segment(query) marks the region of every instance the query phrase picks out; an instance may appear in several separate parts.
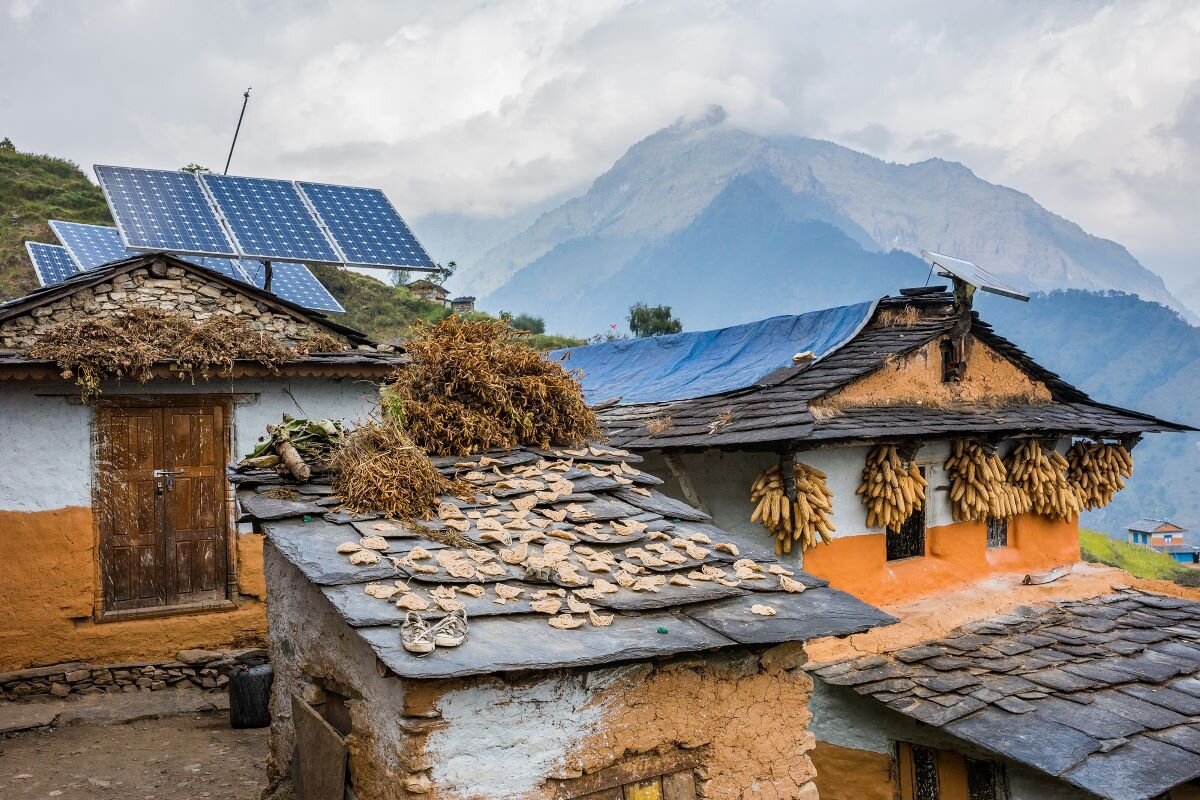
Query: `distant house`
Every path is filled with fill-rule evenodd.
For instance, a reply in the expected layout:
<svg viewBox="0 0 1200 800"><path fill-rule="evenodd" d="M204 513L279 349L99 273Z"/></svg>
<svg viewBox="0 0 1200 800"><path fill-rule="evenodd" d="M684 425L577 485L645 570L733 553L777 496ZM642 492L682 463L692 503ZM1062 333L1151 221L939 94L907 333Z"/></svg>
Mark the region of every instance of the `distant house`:
<svg viewBox="0 0 1200 800"><path fill-rule="evenodd" d="M1185 563L1200 563L1200 550L1184 542L1187 530L1164 519L1142 518L1128 527L1128 543L1149 547L1172 556L1175 560Z"/></svg>
<svg viewBox="0 0 1200 800"><path fill-rule="evenodd" d="M462 313L473 312L475 309L475 302L476 298L472 296L463 296L454 298L451 302L451 308L454 313Z"/></svg>
<svg viewBox="0 0 1200 800"><path fill-rule="evenodd" d="M420 279L406 284L406 288L415 295L420 298L429 301L443 304L447 304L449 297L448 291L442 286L428 279Z"/></svg>

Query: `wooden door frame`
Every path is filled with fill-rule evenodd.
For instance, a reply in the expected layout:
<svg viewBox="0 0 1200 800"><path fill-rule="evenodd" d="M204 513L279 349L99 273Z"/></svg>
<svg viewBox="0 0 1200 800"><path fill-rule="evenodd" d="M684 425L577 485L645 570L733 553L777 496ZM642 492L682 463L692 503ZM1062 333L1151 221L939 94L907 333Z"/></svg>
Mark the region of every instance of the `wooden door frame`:
<svg viewBox="0 0 1200 800"><path fill-rule="evenodd" d="M95 557L93 561L95 590L93 617L97 623L236 610L238 606L237 522L228 502L229 485L222 466L221 487L225 535L226 583L224 600L136 609L108 610L104 609L104 590L101 564L104 532L101 513L103 489L100 466L103 437L101 418L101 410L114 408L183 407L202 405L213 405L222 407L222 428L220 432L226 462L233 456L233 412L235 398L233 394L182 393L158 395L113 395L103 396L93 401L92 430L92 464L91 477Z"/></svg>

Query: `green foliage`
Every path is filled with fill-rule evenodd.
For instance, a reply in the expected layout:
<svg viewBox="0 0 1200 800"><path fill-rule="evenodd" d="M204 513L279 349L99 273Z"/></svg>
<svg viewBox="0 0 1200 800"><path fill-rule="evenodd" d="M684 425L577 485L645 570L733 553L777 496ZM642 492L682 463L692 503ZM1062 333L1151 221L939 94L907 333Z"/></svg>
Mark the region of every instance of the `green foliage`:
<svg viewBox="0 0 1200 800"><path fill-rule="evenodd" d="M1142 546L1138 546L1113 539L1101 532L1081 529L1080 534L1081 555L1084 560L1101 563L1121 569L1140 579L1153 579L1174 580L1189 571L1169 556Z"/></svg>
<svg viewBox="0 0 1200 800"><path fill-rule="evenodd" d="M4 137L0 142L0 151L9 152L15 152L16 150L15 146L9 137Z"/></svg>
<svg viewBox="0 0 1200 800"><path fill-rule="evenodd" d="M112 224L104 198L98 187L89 181L77 165L64 159L18 152L15 148L0 145L0 300L23 295L38 286L24 247L24 241L57 242L47 223L51 219L100 224Z"/></svg>
<svg viewBox="0 0 1200 800"><path fill-rule="evenodd" d="M326 265L311 265L312 271L347 310L347 314L334 316L338 321L362 331L376 341L394 343L405 337L418 321L437 322L451 313L440 304L418 298L404 287L388 285L378 280L355 272Z"/></svg>
<svg viewBox="0 0 1200 800"><path fill-rule="evenodd" d="M212 170L202 165L192 162L181 168L182 171L193 173L211 173Z"/></svg>
<svg viewBox="0 0 1200 800"><path fill-rule="evenodd" d="M584 340L573 337L549 334L534 334L521 339L527 344L537 350L544 351L580 346L586 343Z"/></svg>
<svg viewBox="0 0 1200 800"><path fill-rule="evenodd" d="M682 324L680 320L672 316L671 307L664 305L649 306L640 302L632 306L629 311L628 320L629 328L635 337L643 337L673 334L682 332Z"/></svg>
<svg viewBox="0 0 1200 800"><path fill-rule="evenodd" d="M529 314L521 314L514 317L503 311L499 314L501 319L507 319L509 323L514 329L527 332L533 334L545 334L545 324L543 319Z"/></svg>

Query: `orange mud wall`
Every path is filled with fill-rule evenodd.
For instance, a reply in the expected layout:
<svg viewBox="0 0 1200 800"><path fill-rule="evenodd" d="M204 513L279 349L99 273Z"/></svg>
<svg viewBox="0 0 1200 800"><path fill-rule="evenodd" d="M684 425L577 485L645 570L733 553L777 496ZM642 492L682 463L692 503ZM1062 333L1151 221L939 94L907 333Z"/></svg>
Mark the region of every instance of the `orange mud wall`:
<svg viewBox="0 0 1200 800"><path fill-rule="evenodd" d="M1009 522L1008 547L990 548L986 547L986 525L982 522L962 522L928 528L926 538L926 556L887 562L885 533L838 537L805 553L804 570L830 581L831 585L874 605L886 605L967 585L996 574L1041 571L1079 560L1078 522L1058 522L1034 515L1021 515Z"/></svg>
<svg viewBox="0 0 1200 800"><path fill-rule="evenodd" d="M816 782L821 800L894 800L895 790L892 759L889 755L866 750L844 747L818 740L809 755L817 774Z"/></svg>
<svg viewBox="0 0 1200 800"><path fill-rule="evenodd" d="M97 533L90 507L73 507L42 511L0 511L0 539L5 551L0 563L0 607L4 611L0 628L0 672L73 661L101 664L148 661L172 661L180 649L261 646L266 637L265 590L262 561L262 537L254 534L238 534L238 607L234 610L154 617L127 621L96 623L95 608L98 594Z"/></svg>

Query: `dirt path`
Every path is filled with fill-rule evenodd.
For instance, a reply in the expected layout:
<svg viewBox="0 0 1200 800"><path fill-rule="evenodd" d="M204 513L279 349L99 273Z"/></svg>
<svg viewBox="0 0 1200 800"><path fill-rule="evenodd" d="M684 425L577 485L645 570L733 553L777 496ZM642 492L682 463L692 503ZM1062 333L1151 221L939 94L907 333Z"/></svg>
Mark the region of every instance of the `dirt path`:
<svg viewBox="0 0 1200 800"><path fill-rule="evenodd" d="M111 725L88 724L72 725L47 733L30 733L0 742L0 799L21 800L36 798L134 800L166 800L176 798L199 800L256 800L265 785L267 729L230 730L227 713L180 715Z"/></svg>

